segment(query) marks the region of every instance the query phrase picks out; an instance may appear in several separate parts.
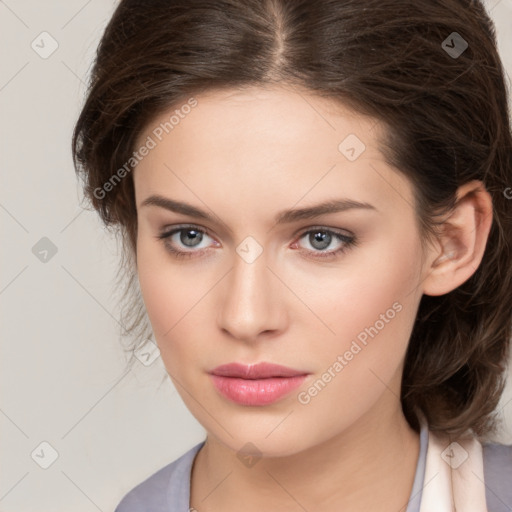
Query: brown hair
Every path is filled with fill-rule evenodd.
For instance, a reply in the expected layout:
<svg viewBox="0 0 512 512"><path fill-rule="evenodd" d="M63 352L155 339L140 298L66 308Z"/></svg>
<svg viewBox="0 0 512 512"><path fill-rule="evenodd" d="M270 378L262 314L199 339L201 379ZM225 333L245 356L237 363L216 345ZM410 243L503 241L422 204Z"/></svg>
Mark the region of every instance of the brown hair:
<svg viewBox="0 0 512 512"><path fill-rule="evenodd" d="M106 194L104 186L132 156L141 130L158 115L203 91L280 83L303 88L380 120L387 129L382 151L387 161L410 179L415 189L415 208L424 235L435 234L436 216L454 207L456 188L474 179L482 181L493 199L493 222L482 263L469 280L445 296L422 296L406 357L401 394L403 411L412 428L419 429L419 414L424 414L432 430L458 435L471 428L480 437L496 429L495 410L502 392L511 333L512 275L512 202L506 192L512 185L512 144L504 72L497 52L494 27L480 1L463 0L293 0L121 0L99 44L86 100L74 131L72 147L76 171L83 178L86 197L107 225L120 235L124 254L119 271L128 292L123 314L124 334L145 339L150 331L137 281L135 259L137 220L132 174L117 180Z"/></svg>

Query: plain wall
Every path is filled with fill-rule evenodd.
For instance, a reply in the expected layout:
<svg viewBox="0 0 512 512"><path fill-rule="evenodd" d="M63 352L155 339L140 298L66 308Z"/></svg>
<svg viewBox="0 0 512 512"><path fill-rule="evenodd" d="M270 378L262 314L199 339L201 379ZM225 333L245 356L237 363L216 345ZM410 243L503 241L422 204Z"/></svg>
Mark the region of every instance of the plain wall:
<svg viewBox="0 0 512 512"><path fill-rule="evenodd" d="M118 309L113 282L118 259L116 241L103 229L96 214L80 208L82 194L73 169L70 148L71 132L82 104L88 72L100 36L116 4L105 0L44 1L24 0L0 2L0 29L2 64L0 71L0 127L1 161L0 212L3 244L0 289L2 350L0 371L1 387L0 415L2 467L0 483L0 512L70 512L112 511L125 493L156 470L169 463L204 438L204 430L188 412L169 379L160 386L164 368L159 358L149 366L138 364L126 373L126 359L119 342ZM512 0L487 2L497 26L501 54L508 73L512 77ZM506 427L499 440L512 443L512 383L507 388L499 409ZM32 41L40 53L51 51L54 39L59 47L45 59L31 47ZM59 456L46 470L40 466L51 461L52 446Z"/></svg>

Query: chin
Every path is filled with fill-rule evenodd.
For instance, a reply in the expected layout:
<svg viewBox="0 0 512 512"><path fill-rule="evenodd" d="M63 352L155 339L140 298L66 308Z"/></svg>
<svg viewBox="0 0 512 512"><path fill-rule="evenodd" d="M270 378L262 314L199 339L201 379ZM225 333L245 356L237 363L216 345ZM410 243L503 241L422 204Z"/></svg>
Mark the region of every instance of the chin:
<svg viewBox="0 0 512 512"><path fill-rule="evenodd" d="M230 450L236 453L241 460L247 455L257 458L262 458L285 457L294 455L308 449L312 446L311 437L307 435L307 432L301 432L291 428L284 428L284 421L273 433L272 430L280 422L276 422L273 427L267 428L268 423L265 421L265 428L257 427L252 419L249 423L243 424L239 422L235 425L224 422L225 427L230 433L234 433L232 438L226 431L215 426L214 431L205 426L209 437L213 437Z"/></svg>

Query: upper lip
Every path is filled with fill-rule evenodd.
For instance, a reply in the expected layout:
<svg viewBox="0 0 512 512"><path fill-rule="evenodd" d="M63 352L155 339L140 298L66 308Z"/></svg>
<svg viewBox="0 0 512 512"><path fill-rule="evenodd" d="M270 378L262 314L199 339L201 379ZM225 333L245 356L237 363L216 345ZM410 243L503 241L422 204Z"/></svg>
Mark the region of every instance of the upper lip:
<svg viewBox="0 0 512 512"><path fill-rule="evenodd" d="M212 370L210 373L214 375L237 378L252 379L259 379L277 377L292 377L300 375L306 375L306 372L283 366L271 363L264 362L252 365L246 365L238 363L232 363L221 365Z"/></svg>

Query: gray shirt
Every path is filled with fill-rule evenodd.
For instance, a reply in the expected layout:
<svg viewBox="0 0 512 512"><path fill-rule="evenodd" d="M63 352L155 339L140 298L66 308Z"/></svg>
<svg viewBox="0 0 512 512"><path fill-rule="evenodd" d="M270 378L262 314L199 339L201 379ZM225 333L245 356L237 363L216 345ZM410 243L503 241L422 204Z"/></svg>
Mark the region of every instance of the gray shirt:
<svg viewBox="0 0 512 512"><path fill-rule="evenodd" d="M192 448L178 459L162 468L139 484L126 494L117 507L114 512L189 512L191 470L195 456L204 444L204 440ZM486 497L489 512L510 512L512 508L512 446L490 444L484 446L484 475L486 486ZM413 485L406 512L419 512L420 508L424 479L428 441L428 429L424 426L420 433L420 448Z"/></svg>

